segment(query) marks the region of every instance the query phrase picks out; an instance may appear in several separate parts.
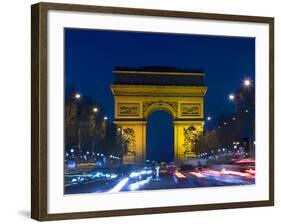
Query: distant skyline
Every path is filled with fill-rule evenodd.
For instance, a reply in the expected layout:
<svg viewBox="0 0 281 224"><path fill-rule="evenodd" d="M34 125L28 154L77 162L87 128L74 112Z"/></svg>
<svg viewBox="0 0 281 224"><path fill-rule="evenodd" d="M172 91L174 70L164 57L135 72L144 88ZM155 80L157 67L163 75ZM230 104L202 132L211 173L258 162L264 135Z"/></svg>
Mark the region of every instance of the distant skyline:
<svg viewBox="0 0 281 224"><path fill-rule="evenodd" d="M205 116L211 116L215 118L217 115L234 112L234 105L227 100L228 94L233 93L242 83L245 78L250 78L253 82L255 78L255 38L215 36L197 35L167 34L140 32L114 31L81 29L65 28L65 80L66 86L73 85L82 95L86 95L91 97L105 109L108 117L111 122L114 118L114 112L113 97L109 87L113 81L113 70L115 66L130 67L137 67L158 65L201 70L205 71L205 85L209 88L205 97Z"/></svg>

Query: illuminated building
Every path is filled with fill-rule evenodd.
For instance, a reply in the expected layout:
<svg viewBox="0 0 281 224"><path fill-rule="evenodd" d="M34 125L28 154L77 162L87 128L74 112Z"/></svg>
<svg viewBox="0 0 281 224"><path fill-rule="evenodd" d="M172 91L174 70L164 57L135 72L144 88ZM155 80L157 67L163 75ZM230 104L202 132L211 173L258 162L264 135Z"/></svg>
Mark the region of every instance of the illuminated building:
<svg viewBox="0 0 281 224"><path fill-rule="evenodd" d="M159 66L149 66L151 67L133 68L117 68L113 71L114 75L114 82L111 89L114 96L115 118L114 123L122 130L122 134L129 135L131 142L129 145L129 153L123 156L123 163L143 163L146 159L146 129L147 121L151 113L157 110L163 110L167 112L172 116L174 124L174 157L176 162L180 162L189 157L196 157L191 135L203 133L204 109L204 96L208 88L204 84L204 73L200 71L189 71L171 67Z"/></svg>

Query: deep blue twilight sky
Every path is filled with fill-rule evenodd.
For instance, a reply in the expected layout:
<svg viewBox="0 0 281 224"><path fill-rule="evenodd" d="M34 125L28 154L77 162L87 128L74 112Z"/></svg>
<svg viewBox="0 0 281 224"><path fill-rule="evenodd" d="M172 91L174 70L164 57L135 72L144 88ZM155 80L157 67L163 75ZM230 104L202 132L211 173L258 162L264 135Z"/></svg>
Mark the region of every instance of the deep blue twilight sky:
<svg viewBox="0 0 281 224"><path fill-rule="evenodd" d="M205 79L205 83L208 87L208 91L205 97L205 115L214 117L213 122L218 115L232 112L234 108L226 96L236 90L245 78L249 78L254 81L255 75L255 40L251 38L209 36L197 35L162 34L156 33L129 32L75 29L65 28L65 81L66 85L73 85L83 95L90 96L104 108L110 120L114 120L113 97L109 87L113 81L113 75L112 71L115 66L137 67L155 65L174 66L172 67L202 69L206 74ZM156 126L159 121L152 118L151 120ZM159 113L159 117L164 116Z"/></svg>

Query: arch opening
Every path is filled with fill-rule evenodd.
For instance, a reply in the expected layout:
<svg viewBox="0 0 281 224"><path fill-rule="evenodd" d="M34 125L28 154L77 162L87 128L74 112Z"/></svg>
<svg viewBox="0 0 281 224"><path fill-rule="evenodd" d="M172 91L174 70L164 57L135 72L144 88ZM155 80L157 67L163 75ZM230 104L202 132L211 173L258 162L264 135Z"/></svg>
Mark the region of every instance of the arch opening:
<svg viewBox="0 0 281 224"><path fill-rule="evenodd" d="M174 133L173 118L171 114L166 110L160 109L154 111L150 113L147 122L147 132L146 147L147 145L146 152L146 159L151 161L164 162L170 162L174 161Z"/></svg>
<svg viewBox="0 0 281 224"><path fill-rule="evenodd" d="M148 106L149 107L145 110L144 114L144 118L146 118L148 120L151 114L156 111L161 110L165 111L171 115L171 117L175 119L177 116L175 109L176 108L173 108L170 104L166 102L158 101L159 102L155 102Z"/></svg>

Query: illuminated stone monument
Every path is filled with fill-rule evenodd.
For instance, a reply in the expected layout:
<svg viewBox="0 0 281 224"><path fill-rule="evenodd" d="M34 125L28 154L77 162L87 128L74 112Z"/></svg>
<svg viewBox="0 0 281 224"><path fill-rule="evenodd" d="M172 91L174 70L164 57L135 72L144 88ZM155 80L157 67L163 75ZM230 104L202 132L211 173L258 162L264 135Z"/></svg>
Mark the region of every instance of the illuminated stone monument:
<svg viewBox="0 0 281 224"><path fill-rule="evenodd" d="M128 139L128 153L123 156L123 163L143 163L146 159L146 129L147 121L151 113L157 110L162 110L166 111L172 116L174 125L174 156L175 162L180 162L189 157L195 157L194 146L194 137L203 132L204 124L204 98L207 88L204 84L204 73L197 71L189 71L171 67L159 66L151 66L136 69L124 68L117 68L113 71L114 75L114 82L111 89L114 96L115 118L115 123L119 128L124 138Z"/></svg>

